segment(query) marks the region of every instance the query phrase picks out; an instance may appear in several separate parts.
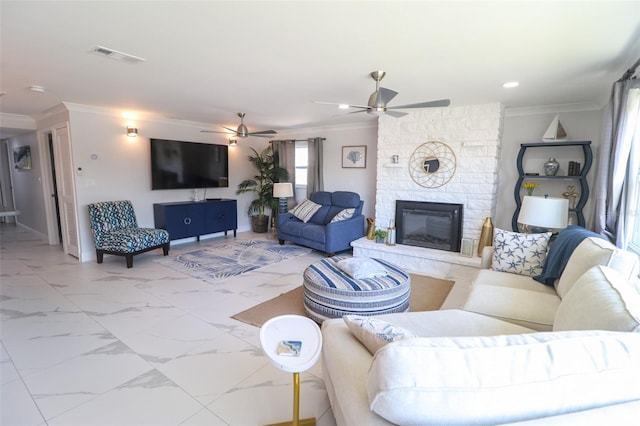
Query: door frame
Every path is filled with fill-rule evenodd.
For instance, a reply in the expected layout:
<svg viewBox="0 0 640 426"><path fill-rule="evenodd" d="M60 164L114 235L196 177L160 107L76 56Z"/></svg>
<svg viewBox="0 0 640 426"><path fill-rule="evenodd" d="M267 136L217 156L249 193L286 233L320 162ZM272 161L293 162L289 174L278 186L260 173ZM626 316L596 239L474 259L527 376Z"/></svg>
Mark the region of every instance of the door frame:
<svg viewBox="0 0 640 426"><path fill-rule="evenodd" d="M58 224L59 219L57 216L54 201L52 196L53 186L51 163L52 159L50 154L48 134L50 134L55 144L55 129L54 127L38 131L37 139L39 147L40 159L42 191L44 199L44 203L47 227L47 235L49 245L59 245Z"/></svg>

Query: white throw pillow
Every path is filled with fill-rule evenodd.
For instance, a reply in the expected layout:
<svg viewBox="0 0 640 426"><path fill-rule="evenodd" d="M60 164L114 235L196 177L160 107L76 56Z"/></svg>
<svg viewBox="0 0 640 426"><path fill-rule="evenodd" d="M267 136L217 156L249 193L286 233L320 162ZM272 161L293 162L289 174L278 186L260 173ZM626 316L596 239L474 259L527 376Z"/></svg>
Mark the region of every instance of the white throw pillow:
<svg viewBox="0 0 640 426"><path fill-rule="evenodd" d="M399 340L418 337L414 333L401 327L396 326L387 322L370 317L351 315L346 315L342 317L352 334L373 354L379 349L389 343Z"/></svg>
<svg viewBox="0 0 640 426"><path fill-rule="evenodd" d="M496 228L493 241L494 251L492 265L491 269L498 271L506 272L529 276L541 275L547 254L548 242L551 236L551 232L535 234L529 234L512 232Z"/></svg>
<svg viewBox="0 0 640 426"><path fill-rule="evenodd" d="M330 223L332 223L342 221L351 218L355 212L355 208L346 208L348 209L344 209L339 212L331 219Z"/></svg>
<svg viewBox="0 0 640 426"><path fill-rule="evenodd" d="M617 331L640 332L640 294L635 290L634 286L615 270L605 266L597 265L586 271L574 284L562 300L556 312L553 328L554 331L573 330L587 330L591 329Z"/></svg>
<svg viewBox="0 0 640 426"><path fill-rule="evenodd" d="M346 258L337 262L336 265L339 269L354 279L362 279L379 277L388 275L387 269L380 263L370 258L362 257L352 257L350 258Z"/></svg>
<svg viewBox="0 0 640 426"><path fill-rule="evenodd" d="M313 216L322 206L310 200L306 199L289 211L289 212L304 223L308 222Z"/></svg>
<svg viewBox="0 0 640 426"><path fill-rule="evenodd" d="M568 331L482 337L419 338L394 342L377 351L369 369L367 388L371 410L394 424L433 425L455 424L460 425L501 424L539 418L640 399L640 333L596 331Z"/></svg>

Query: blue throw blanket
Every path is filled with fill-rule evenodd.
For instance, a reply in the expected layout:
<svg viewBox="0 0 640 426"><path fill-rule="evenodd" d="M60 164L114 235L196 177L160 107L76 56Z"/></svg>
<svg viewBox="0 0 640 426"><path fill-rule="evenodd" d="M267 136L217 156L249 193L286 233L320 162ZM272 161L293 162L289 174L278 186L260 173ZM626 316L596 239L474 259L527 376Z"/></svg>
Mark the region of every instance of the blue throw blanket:
<svg viewBox="0 0 640 426"><path fill-rule="evenodd" d="M562 273L567 263L575 248L586 238L591 237L604 238L603 236L579 226L571 225L558 233L557 237L550 248L541 274L532 278L536 281L552 286Z"/></svg>

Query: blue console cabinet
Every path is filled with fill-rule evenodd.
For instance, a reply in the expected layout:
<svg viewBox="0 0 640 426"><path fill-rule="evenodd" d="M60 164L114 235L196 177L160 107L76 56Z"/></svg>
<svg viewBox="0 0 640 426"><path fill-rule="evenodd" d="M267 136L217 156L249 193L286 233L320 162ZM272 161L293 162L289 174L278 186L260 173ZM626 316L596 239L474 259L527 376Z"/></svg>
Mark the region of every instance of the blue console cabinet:
<svg viewBox="0 0 640 426"><path fill-rule="evenodd" d="M182 202L160 203L154 204L154 217L155 227L168 230L170 240L174 240L191 237L195 237L199 240L201 235L223 232L226 236L228 231L233 230L235 238L237 231L237 201L233 199L216 199L196 202Z"/></svg>

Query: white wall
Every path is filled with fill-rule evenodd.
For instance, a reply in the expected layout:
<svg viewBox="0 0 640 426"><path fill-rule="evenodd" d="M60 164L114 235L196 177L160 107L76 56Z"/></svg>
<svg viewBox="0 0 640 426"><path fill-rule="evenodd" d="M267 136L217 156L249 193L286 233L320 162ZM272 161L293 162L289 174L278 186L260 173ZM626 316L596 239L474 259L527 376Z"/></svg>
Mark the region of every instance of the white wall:
<svg viewBox="0 0 640 426"><path fill-rule="evenodd" d="M315 137L323 137L327 139L323 142L324 176L324 190L329 191L343 190L357 192L364 202L363 213L366 217L375 217L375 209L376 168L377 164L376 154L377 138L377 120L372 120L365 123L353 124L330 127L321 127L298 129L278 133L278 139L305 139ZM342 168L342 146L361 146L366 146L366 168Z"/></svg>
<svg viewBox="0 0 640 426"><path fill-rule="evenodd" d="M71 113L58 115L38 121L38 131L45 130L69 117L76 175L83 261L94 259L95 253L89 229L86 205L92 202L113 199L132 199L141 226L153 226L153 203L190 200L191 194L189 190L150 191L149 139L154 137L197 142L226 143L224 135L201 133L200 129L210 126L158 118L142 118L135 121L139 131L138 137L132 142L125 135L127 120L118 113L97 108L70 105ZM279 138L293 138L324 137L325 190L350 190L359 193L365 202L364 213L366 217L375 217L378 125L376 120L364 124L296 129L278 133ZM555 114L542 114L510 116L507 109L504 120L502 151L498 168L499 184L494 224L509 230L514 207L513 188L516 178L515 160L520 143L538 141ZM235 195L235 189L240 181L253 175L246 159L250 147L260 150L269 144L267 139L249 138L239 141L238 146L230 149L230 188L209 189L207 197L237 198L238 202L239 231L250 230L250 225L246 210L251 199L251 194ZM600 111L560 113L560 119L572 140L592 140L594 144L594 158L598 158L597 147L601 118ZM33 223L29 226L41 233L45 232L45 215L43 207L41 185L26 183L15 190L16 208L34 214ZM341 147L353 145L367 145L367 166L363 169L342 169L341 164ZM39 160L34 156L32 175L37 180L39 176ZM29 142L32 146L32 155L37 156L37 144L32 134ZM593 181L596 161L589 177ZM97 159L90 159L96 153Z"/></svg>

